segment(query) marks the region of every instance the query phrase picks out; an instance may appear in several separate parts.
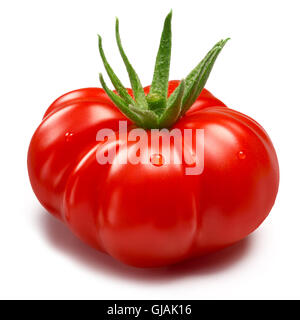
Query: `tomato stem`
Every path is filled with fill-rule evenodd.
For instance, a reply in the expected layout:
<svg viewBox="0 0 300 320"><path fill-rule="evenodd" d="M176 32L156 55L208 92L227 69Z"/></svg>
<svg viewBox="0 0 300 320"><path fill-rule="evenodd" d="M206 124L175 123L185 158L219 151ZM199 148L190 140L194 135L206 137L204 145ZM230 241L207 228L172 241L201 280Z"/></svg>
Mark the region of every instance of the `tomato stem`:
<svg viewBox="0 0 300 320"><path fill-rule="evenodd" d="M149 94L146 96L140 80L137 74L124 51L121 41L119 30L119 20L116 19L115 31L117 44L122 58L127 70L133 93L134 99L130 96L127 90L114 72L107 60L102 45L102 38L98 35L98 42L100 55L107 73L112 83L116 90L117 94L110 90L106 84L101 74L100 81L103 88L113 102L125 116L129 118L133 121L140 127L149 129L154 128L169 128L184 115L193 104L201 92L205 85L215 62L219 54L229 39L222 40L216 43L214 47L209 51L205 57L188 75L167 99L171 52L171 42L172 34L171 29L172 11L166 16L165 20L155 65L153 78Z"/></svg>

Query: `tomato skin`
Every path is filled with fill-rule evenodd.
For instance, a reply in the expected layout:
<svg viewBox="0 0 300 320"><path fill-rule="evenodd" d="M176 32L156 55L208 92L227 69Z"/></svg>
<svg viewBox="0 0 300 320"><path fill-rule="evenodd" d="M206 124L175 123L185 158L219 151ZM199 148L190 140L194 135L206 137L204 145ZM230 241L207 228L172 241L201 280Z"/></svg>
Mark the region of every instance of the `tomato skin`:
<svg viewBox="0 0 300 320"><path fill-rule="evenodd" d="M126 264L139 267L153 267L169 265L191 257L198 256L230 245L242 239L257 228L268 215L275 201L279 183L279 168L275 150L270 139L262 127L251 118L228 108L219 100L204 89L194 104L184 117L173 126L181 130L188 128L204 129L205 140L204 159L204 169L201 175L185 175L184 165L172 164L156 166L150 163L118 165L117 163L101 165L96 161L96 152L103 146L96 139L97 131L103 128L118 130L119 120L127 121L129 130L135 125L123 116L100 88L87 88L71 92L57 99L47 110L42 122L33 136L28 153L28 168L30 180L34 191L41 204L52 214L66 223L77 236L94 248L107 253ZM169 81L169 95L178 85L179 81ZM119 136L120 154L124 137ZM134 148L134 143L130 142L128 148ZM145 87L145 93L149 92L149 87Z"/></svg>

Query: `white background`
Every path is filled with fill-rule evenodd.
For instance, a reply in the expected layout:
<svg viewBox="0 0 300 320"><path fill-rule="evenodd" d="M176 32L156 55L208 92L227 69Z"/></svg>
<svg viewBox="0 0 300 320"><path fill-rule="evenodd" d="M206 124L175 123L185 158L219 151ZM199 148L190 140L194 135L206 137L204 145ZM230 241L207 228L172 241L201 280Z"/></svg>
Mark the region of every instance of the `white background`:
<svg viewBox="0 0 300 320"><path fill-rule="evenodd" d="M299 134L300 104L299 100L300 48L300 36L299 1L227 1L174 1L123 1L87 1L0 1L0 100L1 106L0 129L1 136L0 179L0 299L16 298L41 299L47 298L120 299L247 299L300 298L300 266L299 247L300 241ZM54 99L66 92L80 87L98 86L98 72L103 70L97 49L97 33L101 33L105 50L120 77L128 85L127 77L114 40L114 16L120 17L120 29L124 46L145 86L150 83L163 20L173 7L173 51L171 69L171 79L182 79L218 39L230 36L231 40L220 55L206 87L229 106L249 115L262 124L272 138L279 157L281 180L278 198L270 215L260 228L245 240L233 247L207 257L163 269L145 270L127 267L88 247L75 238L66 227L46 213L33 194L27 174L26 155L30 139L45 110Z"/></svg>

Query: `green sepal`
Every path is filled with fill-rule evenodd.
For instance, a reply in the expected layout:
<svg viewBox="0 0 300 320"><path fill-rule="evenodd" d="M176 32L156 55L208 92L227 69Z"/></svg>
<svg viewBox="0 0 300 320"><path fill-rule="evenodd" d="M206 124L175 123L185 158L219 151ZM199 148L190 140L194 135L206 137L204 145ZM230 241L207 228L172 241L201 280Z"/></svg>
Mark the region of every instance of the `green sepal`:
<svg viewBox="0 0 300 320"><path fill-rule="evenodd" d="M132 110L131 110L121 97L116 94L111 90L108 88L103 78L102 74L100 74L99 77L102 86L104 90L109 97L112 101L126 117L130 118L133 121L138 125L141 126L143 125L143 119L137 114Z"/></svg>
<svg viewBox="0 0 300 320"><path fill-rule="evenodd" d="M111 81L119 95L122 97L127 104L131 104L135 105L135 102L121 82L114 72L112 68L108 62L104 53L104 51L102 45L102 39L100 35L98 35L98 42L99 52L102 59L103 64Z"/></svg>
<svg viewBox="0 0 300 320"><path fill-rule="evenodd" d="M149 109L154 110L159 115L166 107L167 96L168 90L168 85L170 65L171 53L171 39L172 35L171 32L171 28L172 10L167 16L165 20L158 51L155 66L153 78L149 93L147 97L147 101L149 106Z"/></svg>
<svg viewBox="0 0 300 320"><path fill-rule="evenodd" d="M199 78L202 72L203 72L203 68L206 62L209 61L212 55L215 51L217 49L221 47L222 48L229 39L225 39L227 40L222 40L216 43L211 50L207 53L205 57L188 75L185 79L186 83L185 84L185 90L183 100L182 107L185 111L185 113L188 109L193 103L197 98L201 92L204 86L199 90L196 92L199 92L197 96L194 95L197 83L199 82ZM168 99L168 102L172 103L178 93L179 88L177 87L172 94ZM192 101L191 96L193 97L194 101Z"/></svg>
<svg viewBox="0 0 300 320"><path fill-rule="evenodd" d="M176 95L172 101L167 104L167 108L161 116L159 120L159 127L162 128L168 128L172 126L178 119L180 116L182 105L183 98L185 87L185 80L183 79L180 83L178 87L178 89Z"/></svg>
<svg viewBox="0 0 300 320"><path fill-rule="evenodd" d="M122 58L126 67L128 73L136 103L140 108L144 109L148 109L148 105L146 99L145 93L144 92L143 87L138 76L136 72L130 63L126 55L122 46L122 45L119 32L119 21L117 17L116 20L115 31L117 44Z"/></svg>
<svg viewBox="0 0 300 320"><path fill-rule="evenodd" d="M219 54L229 39L225 39L227 40L222 40L216 45L209 52L199 65L200 65L194 78L190 83L190 88L189 92L186 92L183 101L181 115L183 115L192 105L196 100L200 94L206 83L215 62Z"/></svg>
<svg viewBox="0 0 300 320"><path fill-rule="evenodd" d="M128 73L135 100L130 96L127 90L116 75L106 59L102 46L102 40L99 35L99 51L105 68L118 94L115 93L108 88L101 74L100 81L104 90L112 101L120 110L124 115L134 121L138 126L146 129L170 127L191 107L198 97L205 85L209 75L218 56L226 43L229 39L219 41L207 54L203 60L194 68L167 99L169 73L171 53L171 28L172 10L167 16L165 20L159 48L157 55L156 60L153 78L149 93L146 98L145 93L138 76L128 59L122 46L119 31L119 22L117 18L115 28L117 44Z"/></svg>

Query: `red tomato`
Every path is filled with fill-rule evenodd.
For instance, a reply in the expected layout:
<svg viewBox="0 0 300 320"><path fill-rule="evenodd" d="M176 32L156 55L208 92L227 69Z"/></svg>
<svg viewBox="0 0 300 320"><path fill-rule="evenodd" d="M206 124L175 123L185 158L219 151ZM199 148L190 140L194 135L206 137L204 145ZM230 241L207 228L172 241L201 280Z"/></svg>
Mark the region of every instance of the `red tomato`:
<svg viewBox="0 0 300 320"><path fill-rule="evenodd" d="M181 130L204 128L205 147L204 152L204 169L201 175L186 175L184 169L186 165L153 161L150 155L148 163L130 164L107 164L101 165L97 162L96 152L106 144L95 140L98 129L107 128L117 131L120 119L128 122L128 130L134 126L113 104L101 88L88 88L70 92L57 99L48 109L30 144L28 155L28 167L30 179L34 192L43 206L55 216L65 222L78 237L94 248L107 253L126 264L142 267L164 266L226 247L244 238L258 227L267 216L275 201L279 182L279 171L277 157L271 141L264 129L250 117L229 108L204 89L192 107L173 127ZM169 95L178 85L179 81L169 81ZM118 155L122 155L122 145L124 137L120 134L118 143L120 147ZM128 143L128 148L134 148L134 142ZM160 154L164 158L165 149ZM148 86L144 92L150 92Z"/></svg>

